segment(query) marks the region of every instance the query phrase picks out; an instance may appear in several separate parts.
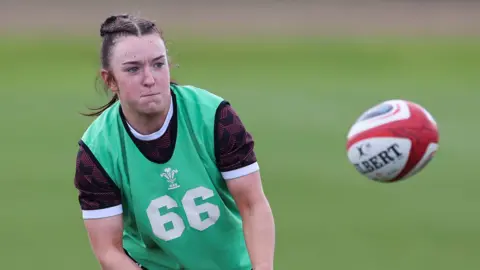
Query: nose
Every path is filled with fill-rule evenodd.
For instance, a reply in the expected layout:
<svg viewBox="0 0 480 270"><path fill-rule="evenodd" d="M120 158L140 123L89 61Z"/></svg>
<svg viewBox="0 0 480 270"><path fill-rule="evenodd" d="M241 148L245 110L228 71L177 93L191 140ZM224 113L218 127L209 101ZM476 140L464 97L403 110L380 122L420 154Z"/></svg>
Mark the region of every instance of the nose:
<svg viewBox="0 0 480 270"><path fill-rule="evenodd" d="M145 68L144 76L143 81L143 85L146 87L152 87L155 83L155 79L152 72L151 71L149 67Z"/></svg>

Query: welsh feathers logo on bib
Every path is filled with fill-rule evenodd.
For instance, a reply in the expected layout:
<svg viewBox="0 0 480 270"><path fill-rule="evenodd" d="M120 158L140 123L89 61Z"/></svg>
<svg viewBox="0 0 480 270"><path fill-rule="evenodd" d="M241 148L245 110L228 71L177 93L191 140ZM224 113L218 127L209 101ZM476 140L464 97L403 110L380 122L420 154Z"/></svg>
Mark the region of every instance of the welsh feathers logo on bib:
<svg viewBox="0 0 480 270"><path fill-rule="evenodd" d="M160 176L166 179L166 180L169 184L169 190L175 189L180 187L180 186L177 182L175 176L178 172L178 170L170 168L165 168L163 173Z"/></svg>

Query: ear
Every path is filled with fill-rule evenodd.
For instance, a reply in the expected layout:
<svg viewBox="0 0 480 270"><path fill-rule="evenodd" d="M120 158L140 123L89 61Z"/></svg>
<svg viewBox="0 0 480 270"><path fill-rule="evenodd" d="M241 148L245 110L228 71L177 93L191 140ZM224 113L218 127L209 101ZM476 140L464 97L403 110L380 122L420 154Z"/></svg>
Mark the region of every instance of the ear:
<svg viewBox="0 0 480 270"><path fill-rule="evenodd" d="M118 91L118 87L114 79L110 73L110 72L104 69L102 69L101 72L101 76L105 84L106 85L107 85L109 89L111 89L113 93L117 93Z"/></svg>

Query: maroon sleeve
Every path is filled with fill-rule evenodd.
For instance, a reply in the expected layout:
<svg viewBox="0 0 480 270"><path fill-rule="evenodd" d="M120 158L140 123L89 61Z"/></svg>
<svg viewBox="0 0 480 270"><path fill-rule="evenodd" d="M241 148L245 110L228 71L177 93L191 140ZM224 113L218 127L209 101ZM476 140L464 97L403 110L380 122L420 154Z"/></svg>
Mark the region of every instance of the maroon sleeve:
<svg viewBox="0 0 480 270"><path fill-rule="evenodd" d="M113 181L108 176L104 170L97 161L86 145L80 144L80 148L77 154L75 178L74 179L74 184L79 193L78 198L82 210L96 210L116 206L121 204L121 195L120 191Z"/></svg>
<svg viewBox="0 0 480 270"><path fill-rule="evenodd" d="M223 172L234 170L250 165L257 162L256 156L254 150L254 141L252 136L246 129L239 116L229 103L223 101L217 109L215 127L215 152L217 161L217 165L220 171Z"/></svg>

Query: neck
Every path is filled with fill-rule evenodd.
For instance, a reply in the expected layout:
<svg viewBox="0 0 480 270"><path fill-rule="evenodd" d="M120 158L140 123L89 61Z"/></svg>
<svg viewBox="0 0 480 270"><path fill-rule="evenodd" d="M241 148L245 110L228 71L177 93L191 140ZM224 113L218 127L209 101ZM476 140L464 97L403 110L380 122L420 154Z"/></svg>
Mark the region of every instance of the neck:
<svg viewBox="0 0 480 270"><path fill-rule="evenodd" d="M154 114L141 114L133 112L130 110L126 110L122 108L123 113L129 125L137 132L142 135L148 135L156 132L161 129L165 122L167 117L170 106L171 101L169 101L165 109L158 113Z"/></svg>
<svg viewBox="0 0 480 270"><path fill-rule="evenodd" d="M163 112L158 114L152 115L143 115L129 116L125 115L130 126L134 129L140 134L145 135L151 134L159 130L163 125L165 123L167 112Z"/></svg>

